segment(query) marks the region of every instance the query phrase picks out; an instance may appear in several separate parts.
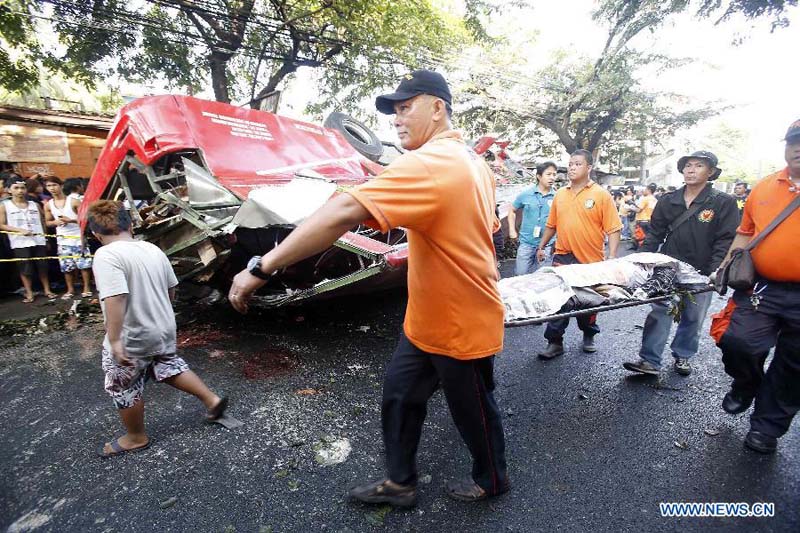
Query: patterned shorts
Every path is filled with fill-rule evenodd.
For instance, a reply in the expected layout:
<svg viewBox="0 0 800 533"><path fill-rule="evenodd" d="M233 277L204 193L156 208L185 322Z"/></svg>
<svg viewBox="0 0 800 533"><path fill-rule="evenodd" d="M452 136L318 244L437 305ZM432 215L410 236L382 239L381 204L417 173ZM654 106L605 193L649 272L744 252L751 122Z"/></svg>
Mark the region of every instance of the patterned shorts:
<svg viewBox="0 0 800 533"><path fill-rule="evenodd" d="M161 381L189 370L188 364L175 354L164 354L145 357L130 357L132 366L123 366L117 363L109 351L104 348L102 352L102 367L105 373L105 390L110 394L115 405L119 409L132 408L136 402L141 400L146 381L151 378Z"/></svg>
<svg viewBox="0 0 800 533"><path fill-rule="evenodd" d="M65 256L82 256L80 257L69 257L59 259L60 269L63 273L71 272L77 269L81 270L90 269L92 268L92 257L84 257L84 249L79 245L58 245L58 254L60 257Z"/></svg>

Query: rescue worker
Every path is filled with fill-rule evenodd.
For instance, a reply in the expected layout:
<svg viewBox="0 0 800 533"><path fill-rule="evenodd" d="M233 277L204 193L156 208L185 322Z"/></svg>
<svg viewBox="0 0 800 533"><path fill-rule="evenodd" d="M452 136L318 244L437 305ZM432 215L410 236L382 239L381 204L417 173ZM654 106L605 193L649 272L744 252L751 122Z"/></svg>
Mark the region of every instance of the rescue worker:
<svg viewBox="0 0 800 533"><path fill-rule="evenodd" d="M543 233L554 197L553 185L557 177L557 167L555 163L549 161L537 166L537 178L535 186L525 190L516 197L508 214L508 221L509 237L515 240L519 238L514 274L518 276L534 272L539 264L537 256L537 247ZM523 217L519 232L517 232L517 216L521 212Z"/></svg>
<svg viewBox="0 0 800 533"><path fill-rule="evenodd" d="M652 214L658 201L654 194L657 190L657 186L654 182L643 189L641 198L636 203L630 210L636 213L635 218L635 226L634 233L635 249L639 249L644 241L649 230Z"/></svg>
<svg viewBox="0 0 800 533"><path fill-rule="evenodd" d="M751 291L735 290L723 311L713 317L711 333L721 350L726 373L733 379L730 390L723 399L722 408L731 415L745 412L755 400L755 406L750 419L750 429L743 444L748 448L761 453L775 453L779 438L787 432L800 406L800 255L797 251L797 238L800 233L800 207L780 224L750 251L757 274L757 281ZM800 195L800 119L789 126L785 139L786 168L765 178L754 186L744 207L743 216L730 250L744 247L763 230ZM775 347L773 359L765 374L764 366L771 347Z"/></svg>
<svg viewBox="0 0 800 533"><path fill-rule="evenodd" d="M446 80L438 73L421 69L405 76L394 93L378 97L375 104L380 113L395 115L394 123L405 154L394 160L383 172L366 183L336 196L295 229L283 242L262 257L252 257L247 269L236 276L228 297L236 310L246 313L248 298L277 270L327 249L338 237L362 221L385 232L399 226L407 228L409 247L408 278L408 307L398 345L387 367L383 390L382 423L388 475L383 479L351 489L349 497L365 502L409 506L415 505L417 477L416 456L429 398L441 386L456 426L473 457L472 475L465 480L448 482L447 493L451 498L475 502L509 491L501 416L494 398L493 356L502 349L504 308L499 294L491 234L500 226L495 213L494 177L484 160L470 149L450 123L451 96Z"/></svg>
<svg viewBox="0 0 800 533"><path fill-rule="evenodd" d="M735 198L715 189L710 182L717 179L721 173L716 156L712 152L698 151L678 159L678 169L684 176L685 186L677 191L665 194L655 207L647 236L642 246L642 252L660 252L690 264L705 275L709 275L719 267L735 235L739 219ZM686 377L692 373L690 361L698 352L700 331L712 299L712 292L680 296L680 320L671 346L675 372ZM623 367L629 371L658 376L665 346L670 334L673 318L670 313L673 303L661 301L651 304L652 308L645 321L638 362L624 362Z"/></svg>
<svg viewBox="0 0 800 533"><path fill-rule="evenodd" d="M557 236L553 261L554 266L592 263L604 260L604 240L608 236L609 258L616 258L622 226L612 197L607 191L590 179L593 157L589 151L581 149L574 152L570 158L567 175L570 183L556 192L546 226L537 250L539 261L545 260L545 248L557 232ZM563 337L570 319L560 319L548 322L544 335L548 342L546 349L538 354L541 359L549 360L564 354ZM594 337L600 331L594 314L577 317L578 326L583 332L583 351L589 353L597 352Z"/></svg>

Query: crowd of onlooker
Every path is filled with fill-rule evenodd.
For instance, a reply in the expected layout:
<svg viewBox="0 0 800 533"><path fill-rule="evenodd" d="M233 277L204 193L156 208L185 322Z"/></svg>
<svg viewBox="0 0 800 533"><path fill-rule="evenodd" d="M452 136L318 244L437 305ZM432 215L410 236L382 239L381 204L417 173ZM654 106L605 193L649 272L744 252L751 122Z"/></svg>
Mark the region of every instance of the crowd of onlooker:
<svg viewBox="0 0 800 533"><path fill-rule="evenodd" d="M65 289L60 297L66 300L78 295L76 274L80 273L81 297L91 297L91 257L82 247L77 216L78 209L88 182L88 178L74 177L63 180L58 176L37 174L25 178L12 170L0 173L2 184L0 192L0 260L0 291L6 293L22 292L24 303L33 303L36 292L40 291L51 300L60 296L52 289Z"/></svg>

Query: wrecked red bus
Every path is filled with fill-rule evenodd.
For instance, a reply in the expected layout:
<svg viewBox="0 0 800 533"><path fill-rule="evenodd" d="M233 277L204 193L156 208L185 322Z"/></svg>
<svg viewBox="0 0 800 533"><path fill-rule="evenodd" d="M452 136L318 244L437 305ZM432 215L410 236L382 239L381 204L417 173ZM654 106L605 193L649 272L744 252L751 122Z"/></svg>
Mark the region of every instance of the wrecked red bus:
<svg viewBox="0 0 800 533"><path fill-rule="evenodd" d="M79 215L85 232L85 210L96 199L122 200L131 213L135 237L157 244L168 256L180 281L224 287L252 256L265 253L282 241L294 227L336 193L362 183L381 171L383 167L360 154L339 131L267 112L184 96L168 95L140 98L120 109L90 180ZM266 306L278 306L333 294L362 292L405 283L407 252L406 232L400 228L385 234L360 225L341 237L330 249L279 272L259 293L256 301Z"/></svg>

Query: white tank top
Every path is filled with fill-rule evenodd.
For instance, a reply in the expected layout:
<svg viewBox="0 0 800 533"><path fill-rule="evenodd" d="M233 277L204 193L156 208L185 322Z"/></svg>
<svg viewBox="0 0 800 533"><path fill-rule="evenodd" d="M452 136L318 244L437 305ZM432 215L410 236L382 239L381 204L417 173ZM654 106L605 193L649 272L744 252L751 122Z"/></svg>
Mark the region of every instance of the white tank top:
<svg viewBox="0 0 800 533"><path fill-rule="evenodd" d="M62 226L57 226L56 230L58 245L63 246L80 246L81 242L80 239L66 238L60 238L63 236L80 236L80 228L78 223L69 223ZM58 208L55 203L55 199L50 199L48 203L51 212L56 221L61 215L71 219L77 219L77 215L72 206L72 198L66 197L63 208Z"/></svg>
<svg viewBox="0 0 800 533"><path fill-rule="evenodd" d="M7 221L7 225L27 230L40 235L36 236L8 235L10 245L12 249L24 248L45 245L45 237L41 236L44 232L38 207L35 202L29 201L26 208L20 208L11 200L5 200L3 204L5 208Z"/></svg>

